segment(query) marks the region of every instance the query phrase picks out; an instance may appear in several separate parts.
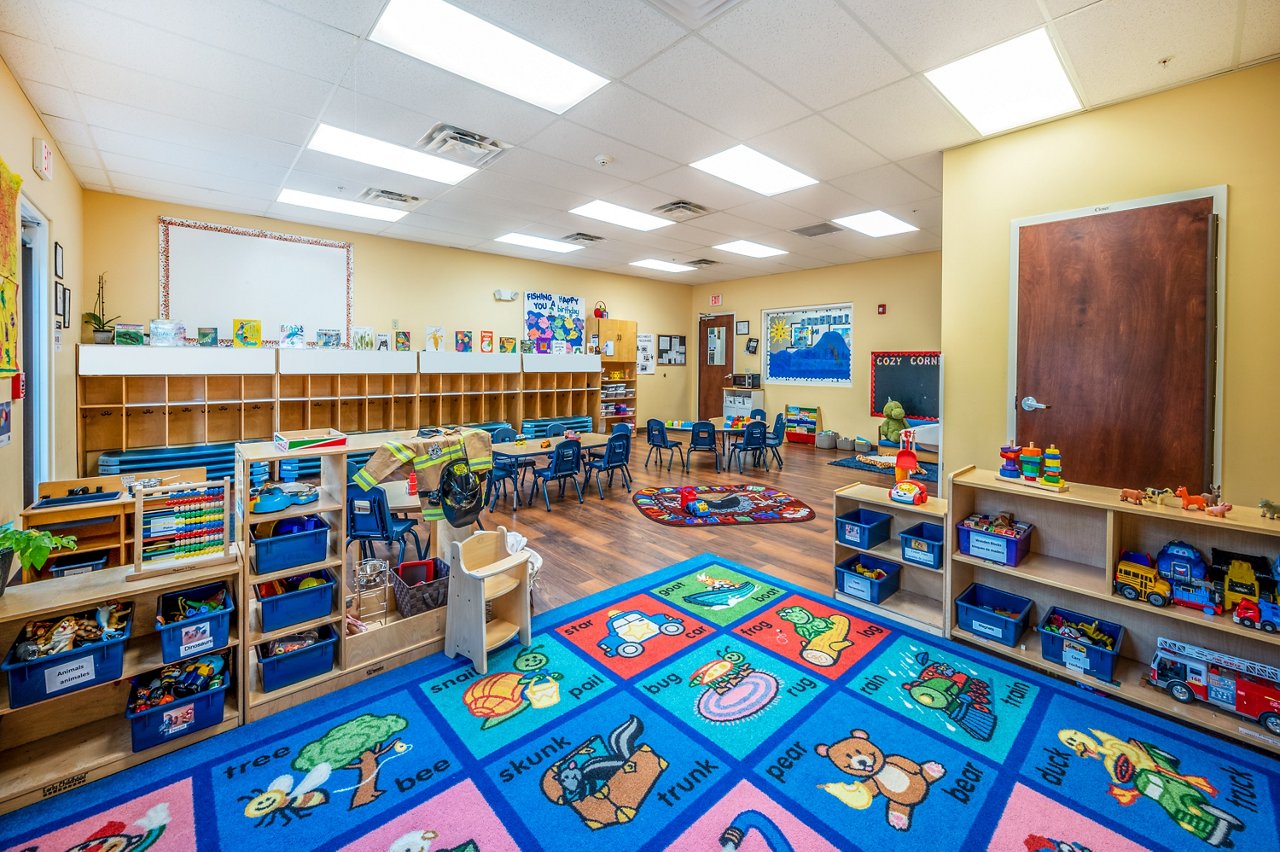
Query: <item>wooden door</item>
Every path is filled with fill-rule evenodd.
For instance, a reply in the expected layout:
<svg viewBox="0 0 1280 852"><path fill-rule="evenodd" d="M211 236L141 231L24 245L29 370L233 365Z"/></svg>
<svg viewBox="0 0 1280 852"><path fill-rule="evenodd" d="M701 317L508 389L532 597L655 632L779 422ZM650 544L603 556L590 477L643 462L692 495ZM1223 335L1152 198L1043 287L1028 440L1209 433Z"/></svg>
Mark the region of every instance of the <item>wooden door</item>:
<svg viewBox="0 0 1280 852"><path fill-rule="evenodd" d="M1212 477L1216 338L1215 321L1215 219L1212 198L1206 197L1020 227L1018 235L1017 350L1015 396L1017 441L1043 447L1052 442L1063 452L1063 476L1069 481L1130 488L1187 486L1194 494L1206 490ZM1028 396L1049 407L1027 409L1022 403Z"/></svg>
<svg viewBox="0 0 1280 852"><path fill-rule="evenodd" d="M734 317L730 315L702 317L699 322L698 347L698 370L699 392L698 419L706 419L723 415L723 388L731 383L730 377L734 367Z"/></svg>

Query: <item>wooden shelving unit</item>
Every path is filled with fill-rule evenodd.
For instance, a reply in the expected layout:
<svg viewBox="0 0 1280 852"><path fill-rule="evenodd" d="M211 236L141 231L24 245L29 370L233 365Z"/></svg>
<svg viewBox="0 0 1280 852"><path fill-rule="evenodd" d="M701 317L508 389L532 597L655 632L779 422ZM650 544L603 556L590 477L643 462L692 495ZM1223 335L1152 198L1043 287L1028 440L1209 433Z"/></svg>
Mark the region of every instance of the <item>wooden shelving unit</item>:
<svg viewBox="0 0 1280 852"><path fill-rule="evenodd" d="M588 339L595 336L600 353L601 365L599 411L600 431L608 433L616 423L628 423L634 427L637 423L636 410L638 406L636 349L637 325L634 321L603 318L590 318L587 322ZM626 405L626 413L618 413L615 407L620 404Z"/></svg>
<svg viewBox="0 0 1280 852"><path fill-rule="evenodd" d="M879 613L885 617L935 635L945 635L950 591L944 570L920 566L902 559L900 532L922 521L927 521L944 527L944 549L950 539L950 526L947 520L948 500L933 497L921 506L911 506L891 501L885 486L855 483L834 492L833 505L834 518L863 507L891 515L889 539L873 548L866 549L849 546L834 538L833 564L837 564L858 553L868 553L901 565L899 590L876 605L840 592L837 582L833 582L833 594L838 600Z"/></svg>
<svg viewBox="0 0 1280 852"><path fill-rule="evenodd" d="M948 600L952 601L974 581L1034 600L1031 628L1014 649L985 639L957 627L953 603L946 616L949 635L1055 675L1077 679L1068 669L1042 659L1034 627L1048 607L1059 605L1079 613L1121 624L1127 629L1117 660L1116 683L1107 684L1090 677L1078 677L1080 683L1209 730L1280 754L1280 742L1254 721L1202 704L1182 705L1144 680L1159 636L1258 661L1274 662L1280 654L1280 635L1235 624L1228 612L1218 616L1174 605L1158 608L1141 601L1131 601L1113 592L1112 573L1122 551L1135 550L1155 555L1169 540L1184 540L1207 556L1213 547L1272 558L1280 549L1280 523L1259 518L1256 512L1243 506L1221 520L1178 508L1122 503L1116 489L1072 483L1069 491L1059 494L1001 481L995 471L967 467L949 478L951 515L947 533L952 541L953 525L972 513L1012 512L1016 519L1034 524L1029 554L1014 568L960 553L954 544L948 546Z"/></svg>

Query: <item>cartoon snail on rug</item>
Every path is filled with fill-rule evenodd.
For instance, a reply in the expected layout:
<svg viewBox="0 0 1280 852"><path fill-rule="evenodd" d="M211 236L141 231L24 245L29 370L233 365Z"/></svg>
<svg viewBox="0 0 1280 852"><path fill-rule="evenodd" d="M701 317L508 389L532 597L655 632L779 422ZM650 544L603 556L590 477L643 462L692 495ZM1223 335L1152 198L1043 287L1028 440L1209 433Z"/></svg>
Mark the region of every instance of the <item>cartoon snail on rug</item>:
<svg viewBox="0 0 1280 852"><path fill-rule="evenodd" d="M530 708L546 708L559 703L560 695L558 683L564 676L560 673L547 671L550 657L541 650L541 644L520 650L512 664L517 672L500 672L487 675L469 686L462 698L470 714L483 719L480 729L485 730L501 723Z"/></svg>

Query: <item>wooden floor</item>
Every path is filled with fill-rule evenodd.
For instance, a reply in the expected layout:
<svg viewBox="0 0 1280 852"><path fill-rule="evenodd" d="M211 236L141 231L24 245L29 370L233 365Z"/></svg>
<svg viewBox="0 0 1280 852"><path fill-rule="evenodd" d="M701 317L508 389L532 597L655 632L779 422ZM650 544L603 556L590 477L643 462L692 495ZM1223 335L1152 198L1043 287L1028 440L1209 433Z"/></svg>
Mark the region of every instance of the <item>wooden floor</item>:
<svg viewBox="0 0 1280 852"><path fill-rule="evenodd" d="M488 530L500 524L523 533L544 561L533 592L538 612L570 602L702 553L713 553L761 570L794 584L830 594L832 582L832 491L855 481L892 484L892 478L828 464L838 456L836 452L790 443L781 448L785 464L782 471L745 468L745 473L716 473L710 455L697 453L688 476L680 469L678 456L670 471L654 462L646 469L643 463L648 447L637 442L631 458L635 487L750 483L773 485L810 505L818 517L805 523L683 528L668 527L648 520L633 506L618 477L602 502L592 481L580 506L571 487L562 501L552 490L552 512L547 512L538 493L537 502L512 513L509 499L499 502L495 513L484 512L482 521Z"/></svg>

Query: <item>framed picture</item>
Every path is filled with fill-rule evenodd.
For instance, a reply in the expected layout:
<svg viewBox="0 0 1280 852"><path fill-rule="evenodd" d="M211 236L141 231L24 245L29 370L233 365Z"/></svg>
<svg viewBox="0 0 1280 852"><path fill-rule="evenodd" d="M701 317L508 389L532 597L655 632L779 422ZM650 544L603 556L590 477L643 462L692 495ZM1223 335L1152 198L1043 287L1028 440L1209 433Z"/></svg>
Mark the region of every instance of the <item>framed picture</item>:
<svg viewBox="0 0 1280 852"><path fill-rule="evenodd" d="M757 354L759 342L758 338L751 337L747 339L746 348L746 352L749 354Z"/></svg>
<svg viewBox="0 0 1280 852"><path fill-rule="evenodd" d="M60 282L58 282L61 292L58 304L58 309L61 315L62 319L63 328L69 329L71 327L70 323L71 311L71 290Z"/></svg>
<svg viewBox="0 0 1280 852"><path fill-rule="evenodd" d="M66 301L66 289L64 285L61 281L55 281L55 291L54 312L56 321L55 328L66 328L64 316L64 305Z"/></svg>
<svg viewBox="0 0 1280 852"><path fill-rule="evenodd" d="M749 335L749 327L750 323L746 320L736 321L735 326L735 333L738 335Z"/></svg>
<svg viewBox="0 0 1280 852"><path fill-rule="evenodd" d="M64 255L63 248L60 243L55 242L54 253L54 271L55 277L60 279L64 277Z"/></svg>

